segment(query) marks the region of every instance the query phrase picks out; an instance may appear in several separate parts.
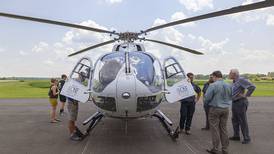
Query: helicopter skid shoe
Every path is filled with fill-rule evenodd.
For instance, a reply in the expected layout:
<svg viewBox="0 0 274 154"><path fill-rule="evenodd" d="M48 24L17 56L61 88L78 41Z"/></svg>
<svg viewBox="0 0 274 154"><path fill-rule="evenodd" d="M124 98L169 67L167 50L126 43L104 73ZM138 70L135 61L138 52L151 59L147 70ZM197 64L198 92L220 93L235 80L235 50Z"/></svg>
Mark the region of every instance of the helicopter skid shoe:
<svg viewBox="0 0 274 154"><path fill-rule="evenodd" d="M173 141L177 141L176 140L179 136L179 127L177 127L175 131L172 128L172 124L171 120L167 117L159 110L158 110L151 116L157 117L162 124L162 125L165 129Z"/></svg>
<svg viewBox="0 0 274 154"><path fill-rule="evenodd" d="M88 128L86 130L85 135L84 133L85 137L89 135L90 131L98 124L104 115L100 112L97 112L95 113L83 122L83 125L85 125L89 123L90 121L90 124Z"/></svg>

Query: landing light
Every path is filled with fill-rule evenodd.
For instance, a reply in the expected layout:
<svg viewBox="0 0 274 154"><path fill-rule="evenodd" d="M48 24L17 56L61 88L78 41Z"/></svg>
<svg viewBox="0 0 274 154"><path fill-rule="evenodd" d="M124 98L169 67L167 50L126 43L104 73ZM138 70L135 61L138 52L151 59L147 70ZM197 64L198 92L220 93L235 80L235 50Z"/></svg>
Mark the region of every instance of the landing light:
<svg viewBox="0 0 274 154"><path fill-rule="evenodd" d="M130 93L126 92L125 91L122 95L123 98L126 99L130 98Z"/></svg>

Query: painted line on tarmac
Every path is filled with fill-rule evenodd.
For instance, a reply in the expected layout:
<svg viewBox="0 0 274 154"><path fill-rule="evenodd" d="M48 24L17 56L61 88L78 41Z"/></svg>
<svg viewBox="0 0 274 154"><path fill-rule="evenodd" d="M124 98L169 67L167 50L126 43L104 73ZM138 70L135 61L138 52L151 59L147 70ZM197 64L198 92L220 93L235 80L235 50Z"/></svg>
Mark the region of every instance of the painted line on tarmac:
<svg viewBox="0 0 274 154"><path fill-rule="evenodd" d="M192 153L196 154L198 153L194 151L199 151L196 149L192 147L194 146L192 146L188 143L185 141L185 143L184 143L187 147Z"/></svg>
<svg viewBox="0 0 274 154"><path fill-rule="evenodd" d="M88 142L89 144L88 140L89 142L89 138L88 138L82 152L80 153L83 154L86 152L86 151L88 147ZM87 137L89 137L88 135Z"/></svg>

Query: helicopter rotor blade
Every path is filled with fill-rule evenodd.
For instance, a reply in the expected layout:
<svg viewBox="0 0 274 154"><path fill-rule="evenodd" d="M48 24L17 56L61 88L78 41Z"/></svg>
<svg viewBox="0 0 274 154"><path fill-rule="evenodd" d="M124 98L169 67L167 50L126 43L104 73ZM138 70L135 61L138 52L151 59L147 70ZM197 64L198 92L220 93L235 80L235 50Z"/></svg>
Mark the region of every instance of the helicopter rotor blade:
<svg viewBox="0 0 274 154"><path fill-rule="evenodd" d="M37 22L50 24L69 27L80 29L87 30L95 32L104 33L114 34L118 35L118 33L97 28L90 27L76 24L69 23L63 22L52 20L45 19L32 17L27 16L23 16L19 15L6 13L0 12L0 16L6 17L8 18L12 18L31 21Z"/></svg>
<svg viewBox="0 0 274 154"><path fill-rule="evenodd" d="M199 55L203 55L204 54L200 52L192 49L187 48L173 44L169 43L156 40L148 39L144 39L146 38L142 39L141 40L153 42L165 45L176 48L182 50L186 51L190 53Z"/></svg>
<svg viewBox="0 0 274 154"><path fill-rule="evenodd" d="M262 8L270 7L274 6L274 0L266 0L264 1L255 3L246 5L239 6L228 9L223 10L210 13L193 17L172 22L157 26L150 28L144 31L141 31L141 33L139 33L139 35L156 30L160 29L177 25L190 22L216 17L221 16L237 13L242 12L259 9Z"/></svg>
<svg viewBox="0 0 274 154"><path fill-rule="evenodd" d="M103 46L109 44L113 43L117 40L112 40L108 41L94 45L81 50L73 53L67 56L69 57L82 53L89 50Z"/></svg>

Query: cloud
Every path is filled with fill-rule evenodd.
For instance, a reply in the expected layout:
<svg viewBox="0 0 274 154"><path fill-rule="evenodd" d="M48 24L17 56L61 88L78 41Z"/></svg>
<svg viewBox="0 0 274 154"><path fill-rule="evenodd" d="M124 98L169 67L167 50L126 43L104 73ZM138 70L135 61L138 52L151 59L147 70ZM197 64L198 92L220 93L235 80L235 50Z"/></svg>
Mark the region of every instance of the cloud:
<svg viewBox="0 0 274 154"><path fill-rule="evenodd" d="M218 54L224 54L225 52L224 47L229 41L229 40L227 37L225 40L218 42L212 42L212 41L201 36L200 35L197 39L199 43L200 43L202 48L200 49L203 51L207 54L215 55Z"/></svg>
<svg viewBox="0 0 274 154"><path fill-rule="evenodd" d="M78 43L76 44L87 43L92 43L98 41L103 41L107 40L108 36L107 38L108 35L94 32L83 30L77 29L73 29L67 32L66 33L62 40L64 43L69 44ZM91 20L86 20L88 21L81 22L80 25L94 27L94 28L98 28L106 30L109 30L105 27L101 26L95 22Z"/></svg>
<svg viewBox="0 0 274 154"><path fill-rule="evenodd" d="M266 25L270 26L274 26L274 15L271 14L267 16Z"/></svg>
<svg viewBox="0 0 274 154"><path fill-rule="evenodd" d="M205 8L213 9L214 8L213 1L214 0L179 0L180 3L184 5L187 10L197 12L195 11L199 11Z"/></svg>
<svg viewBox="0 0 274 154"><path fill-rule="evenodd" d="M175 21L185 19L188 17L182 12L175 12L171 17L171 21ZM193 26L196 24L194 22L190 22L190 23L181 24L181 26Z"/></svg>
<svg viewBox="0 0 274 154"><path fill-rule="evenodd" d="M42 62L48 65L54 65L54 62L50 60L45 60L47 61Z"/></svg>
<svg viewBox="0 0 274 154"><path fill-rule="evenodd" d="M154 55L162 61L167 57L172 56L176 58L180 63L183 67L186 72L190 71L195 73L199 73L208 74L216 70L220 70L224 73L228 73L231 68L239 68L243 72L259 72L263 73L273 69L274 63L274 54L272 51L263 49L253 49L245 48L242 45L236 52L231 46L231 42L230 38L225 38L221 40L214 41L206 37L192 34L182 34L182 32L177 30L173 27L170 27L163 30L156 31L151 33L150 38L151 38L183 46L203 52L204 52L204 55L195 55L173 48L161 45L155 43L145 42L145 46L146 50ZM154 21L154 25L166 23L166 21L158 18Z"/></svg>
<svg viewBox="0 0 274 154"><path fill-rule="evenodd" d="M45 51L49 46L46 42L40 42L32 48L32 51L37 53Z"/></svg>
<svg viewBox="0 0 274 154"><path fill-rule="evenodd" d="M245 12L229 15L229 17L233 20L238 22L239 23L247 23L259 21L263 21L267 24L265 25L271 25L272 21L271 18L272 20L271 15L272 17L274 13L274 9L272 8L262 8L264 9L260 9L252 11ZM259 0L247 0L243 2L242 5L245 5L255 3L261 1Z"/></svg>
<svg viewBox="0 0 274 154"><path fill-rule="evenodd" d="M105 0L105 2L111 4L115 4L122 3L123 0Z"/></svg>
<svg viewBox="0 0 274 154"><path fill-rule="evenodd" d="M4 52L5 50L2 48L0 48L0 53Z"/></svg>
<svg viewBox="0 0 274 154"><path fill-rule="evenodd" d="M156 26L168 23L163 19L158 18L156 19L155 19L152 26Z"/></svg>
<svg viewBox="0 0 274 154"><path fill-rule="evenodd" d="M76 62L78 60L75 58L68 58L67 55L80 50L96 44L99 43L113 39L108 35L84 30L76 29L72 29L68 31L67 31L61 39L60 37L60 41L55 43L49 44L45 42L40 42L32 48L32 51L48 57L52 61L63 61L68 59L72 62ZM74 56L77 57L87 55L89 55L89 53L92 53L93 57L99 57L99 55L108 51L111 51L111 43L110 45L100 47L93 50L87 52L79 55L80 56ZM98 24L95 21L89 20L78 23L81 25L93 27L107 30L109 29L105 27ZM95 52L95 51L99 51L100 52Z"/></svg>
<svg viewBox="0 0 274 154"><path fill-rule="evenodd" d="M22 50L21 51L20 49L19 54L23 56L28 55L28 53Z"/></svg>
<svg viewBox="0 0 274 154"><path fill-rule="evenodd" d="M63 37L61 37L59 41L54 43L40 42L31 49L34 53L35 59L32 60L32 63L38 64L32 68L35 70L43 70L43 74L48 74L51 76L58 76L62 73L69 73L73 68L73 67L80 58L87 56L91 58L95 62L98 58L98 57L107 52L111 52L113 44L108 45L100 47L72 57L66 57L70 54L95 44L112 39L109 35L93 32L82 30L72 29L64 33ZM82 25L100 28L103 29L108 30L108 28L102 26L91 20L87 20L80 23ZM40 76L42 75L37 75Z"/></svg>
<svg viewBox="0 0 274 154"><path fill-rule="evenodd" d="M257 1L251 0L247 0L243 2L242 5L246 5L251 4L255 2L259 2Z"/></svg>

